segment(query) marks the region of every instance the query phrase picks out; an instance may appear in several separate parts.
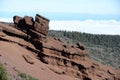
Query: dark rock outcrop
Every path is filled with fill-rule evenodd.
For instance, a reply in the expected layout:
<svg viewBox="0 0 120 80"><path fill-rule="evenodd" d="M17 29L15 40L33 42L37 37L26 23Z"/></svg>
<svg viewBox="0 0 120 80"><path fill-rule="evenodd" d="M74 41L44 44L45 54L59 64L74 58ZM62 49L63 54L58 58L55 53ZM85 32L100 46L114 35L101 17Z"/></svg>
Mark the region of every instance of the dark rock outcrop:
<svg viewBox="0 0 120 80"><path fill-rule="evenodd" d="M14 24L16 24L17 25L22 18L23 17L18 16L14 16L13 18Z"/></svg>
<svg viewBox="0 0 120 80"><path fill-rule="evenodd" d="M49 20L46 18L45 18L38 14L36 14L35 19L34 29L38 32L43 33L41 34L47 35L48 34L49 26Z"/></svg>
<svg viewBox="0 0 120 80"><path fill-rule="evenodd" d="M85 50L85 46L80 42L78 42L76 43L78 48L82 50Z"/></svg>
<svg viewBox="0 0 120 80"><path fill-rule="evenodd" d="M33 27L34 23L34 21L32 17L26 16L24 18L26 26L28 27L30 27L28 26Z"/></svg>
<svg viewBox="0 0 120 80"><path fill-rule="evenodd" d="M34 62L32 58L28 55L22 55L22 56L25 60L26 62L30 64L34 64Z"/></svg>
<svg viewBox="0 0 120 80"><path fill-rule="evenodd" d="M15 22L13 23L17 25L16 26L24 31L28 34L32 36L32 33L35 37L35 34L38 36L42 35L47 36L49 28L49 19L45 18L44 17L39 15L40 14L36 14L35 18L35 22L32 17L28 16L23 17L23 18L18 16L14 16L13 21ZM37 33L39 34L36 34Z"/></svg>

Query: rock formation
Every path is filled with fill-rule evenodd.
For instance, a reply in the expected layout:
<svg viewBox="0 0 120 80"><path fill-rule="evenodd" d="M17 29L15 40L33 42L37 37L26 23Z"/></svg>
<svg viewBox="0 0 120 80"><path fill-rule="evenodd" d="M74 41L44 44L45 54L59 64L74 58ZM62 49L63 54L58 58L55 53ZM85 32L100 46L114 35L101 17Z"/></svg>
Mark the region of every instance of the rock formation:
<svg viewBox="0 0 120 80"><path fill-rule="evenodd" d="M77 46L70 45L63 42L58 39L54 38L50 38L47 36L49 28L49 22L50 20L36 13L35 20L31 17L27 16L23 17L24 18L18 16L14 16L13 20L15 25L13 26L7 26L1 23L0 24L0 41L8 42L12 43L17 44L22 47L29 51L31 51L35 56L36 57L31 57L31 55L22 53L22 59L23 57L26 61L28 63L31 65L35 65L39 62L36 63L34 59L36 59L43 63L51 71L51 75L55 73L55 75L63 75L68 76L73 78L70 80L120 80L120 70L117 70L113 68L109 67L99 63L92 60L87 57L88 52L86 50L83 44L79 42L78 44L77 42ZM57 77L61 79L55 79L58 80L63 79L65 80L67 78L60 78L60 76L59 77ZM43 78L44 80L48 80L47 78ZM41 76L37 76L37 77L42 78ZM51 78L50 80L52 80L52 75ZM33 67L32 67L33 69L35 68ZM32 72L34 72L33 70ZM20 42L21 41L23 42Z"/></svg>
<svg viewBox="0 0 120 80"><path fill-rule="evenodd" d="M41 16L38 14L36 14L35 18L35 22L32 17L27 16L23 17L23 18L18 16L14 16L13 21L14 21L14 25L15 23L17 27L28 32L29 33L31 33L30 28L31 29L34 30L32 33L34 34L33 32L35 31L36 33L40 34L44 34L42 35L47 36L49 27L49 19L45 18L46 17Z"/></svg>
<svg viewBox="0 0 120 80"><path fill-rule="evenodd" d="M35 16L35 21L34 28L36 31L41 33L45 35L49 34L48 33L49 25L49 19L43 17L38 14Z"/></svg>

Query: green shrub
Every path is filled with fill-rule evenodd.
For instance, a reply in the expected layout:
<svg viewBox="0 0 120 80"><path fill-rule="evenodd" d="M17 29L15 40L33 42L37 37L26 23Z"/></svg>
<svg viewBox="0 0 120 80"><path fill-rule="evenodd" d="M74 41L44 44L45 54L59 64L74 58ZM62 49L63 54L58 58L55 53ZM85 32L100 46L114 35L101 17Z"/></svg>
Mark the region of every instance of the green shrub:
<svg viewBox="0 0 120 80"><path fill-rule="evenodd" d="M0 63L0 80L8 80L8 75L6 71L6 70L1 62Z"/></svg>
<svg viewBox="0 0 120 80"><path fill-rule="evenodd" d="M39 80L25 73L19 73L18 76L19 76L24 80Z"/></svg>

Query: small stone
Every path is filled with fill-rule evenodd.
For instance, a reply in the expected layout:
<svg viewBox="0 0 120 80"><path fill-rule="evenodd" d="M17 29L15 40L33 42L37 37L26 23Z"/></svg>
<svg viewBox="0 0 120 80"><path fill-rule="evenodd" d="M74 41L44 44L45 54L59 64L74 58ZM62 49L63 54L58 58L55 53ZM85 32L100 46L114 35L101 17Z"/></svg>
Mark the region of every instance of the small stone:
<svg viewBox="0 0 120 80"><path fill-rule="evenodd" d="M22 56L25 60L27 62L30 64L34 64L34 62L32 58L28 55L22 55Z"/></svg>
<svg viewBox="0 0 120 80"><path fill-rule="evenodd" d="M55 38L54 36L54 40L57 40L56 36Z"/></svg>
<svg viewBox="0 0 120 80"><path fill-rule="evenodd" d="M6 61L4 64L7 65Z"/></svg>
<svg viewBox="0 0 120 80"><path fill-rule="evenodd" d="M17 71L16 67L13 67L13 70Z"/></svg>
<svg viewBox="0 0 120 80"><path fill-rule="evenodd" d="M112 75L116 75L115 74L112 70L108 70L108 73Z"/></svg>
<svg viewBox="0 0 120 80"><path fill-rule="evenodd" d="M75 46L73 45L70 46L73 48L75 48Z"/></svg>
<svg viewBox="0 0 120 80"><path fill-rule="evenodd" d="M85 50L85 46L80 42L78 42L76 43L78 48L82 50Z"/></svg>
<svg viewBox="0 0 120 80"><path fill-rule="evenodd" d="M67 45L63 45L64 48L67 48Z"/></svg>

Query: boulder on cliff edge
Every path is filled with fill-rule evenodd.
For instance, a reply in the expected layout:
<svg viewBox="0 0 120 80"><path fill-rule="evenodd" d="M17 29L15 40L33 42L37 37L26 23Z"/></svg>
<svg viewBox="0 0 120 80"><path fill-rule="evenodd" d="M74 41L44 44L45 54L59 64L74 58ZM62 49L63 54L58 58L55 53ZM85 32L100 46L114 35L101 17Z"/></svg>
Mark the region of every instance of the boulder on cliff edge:
<svg viewBox="0 0 120 80"><path fill-rule="evenodd" d="M45 37L48 33L49 27L49 22L50 20L38 14L36 14L35 18L35 22L34 19L32 17L28 16L23 17L23 18L18 16L14 16L13 19L15 25L19 28L23 30L27 30L27 32L31 30L29 29L31 29L39 33L44 35Z"/></svg>
<svg viewBox="0 0 120 80"><path fill-rule="evenodd" d="M46 18L38 14L36 14L35 19L34 29L38 32L44 34L42 35L47 35L48 34L49 26L49 19Z"/></svg>

